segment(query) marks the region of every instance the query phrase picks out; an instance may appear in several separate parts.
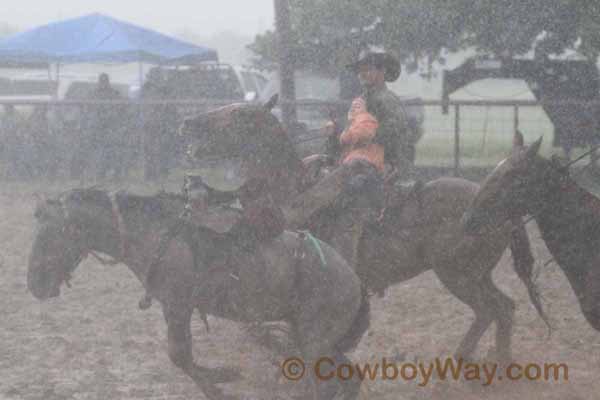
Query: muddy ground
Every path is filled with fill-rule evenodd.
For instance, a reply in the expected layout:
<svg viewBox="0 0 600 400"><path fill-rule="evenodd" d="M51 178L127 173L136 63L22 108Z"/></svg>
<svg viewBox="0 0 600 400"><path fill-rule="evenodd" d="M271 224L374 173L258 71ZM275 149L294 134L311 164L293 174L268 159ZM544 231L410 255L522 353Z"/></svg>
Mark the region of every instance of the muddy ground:
<svg viewBox="0 0 600 400"><path fill-rule="evenodd" d="M34 185L5 185L0 192L0 399L83 399L205 399L194 383L169 362L166 350L166 327L157 304L145 312L138 310L137 303L142 294L141 285L125 266L103 266L93 259L86 259L75 272L71 290L64 288L61 297L44 303L35 300L26 289L26 267L34 230L34 192L56 192L57 188L47 188ZM565 363L568 367L568 381L552 382L540 381L496 382L484 388L480 383L453 382L445 385L431 384L421 387L414 381L377 379L364 384L365 399L550 399L561 400L596 399L600 390L600 335L585 322L566 279L555 264L541 267L550 257L534 225L528 225L539 270L538 283L555 330L551 337L528 300L525 289L512 269L509 254L505 255L494 273L497 284L517 302L513 342L514 358L521 363ZM438 356L445 357L452 354L473 318L471 311L451 295L430 271L414 279L389 289L385 297L372 299L372 326L350 358L356 363L379 362L383 357L408 362L416 359L429 362ZM287 399L287 393L298 385L285 382L277 365L282 359L253 343L239 324L210 317L211 333L207 334L199 317L193 321L194 355L201 364L209 366L233 365L241 369L245 380L222 386L229 393L254 399ZM486 360L493 344L493 328L481 342L478 358Z"/></svg>

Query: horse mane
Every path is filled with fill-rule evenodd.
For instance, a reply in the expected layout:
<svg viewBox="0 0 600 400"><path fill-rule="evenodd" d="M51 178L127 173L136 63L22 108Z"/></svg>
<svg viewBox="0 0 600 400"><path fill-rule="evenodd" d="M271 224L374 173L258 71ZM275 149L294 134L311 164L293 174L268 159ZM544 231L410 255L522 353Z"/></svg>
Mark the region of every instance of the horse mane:
<svg viewBox="0 0 600 400"><path fill-rule="evenodd" d="M61 201L66 204L71 203L81 204L82 203L90 203L104 209L111 209L111 202L106 191L95 187L88 188L75 188L63 193L57 197Z"/></svg>
<svg viewBox="0 0 600 400"><path fill-rule="evenodd" d="M294 168L301 167L302 163L295 150L294 145L287 131L277 117L271 113L269 109L262 105L243 103L236 103L226 107L230 107L233 113L237 113L245 119L246 125L250 131L248 135L261 139L260 149L268 150L269 159L265 161L270 161L274 167L282 168L280 167Z"/></svg>
<svg viewBox="0 0 600 400"><path fill-rule="evenodd" d="M541 157L537 157L538 169L545 171L557 171L551 174L551 180L550 184L557 186L557 195L563 199L577 203L577 208L574 208L575 213L581 214L585 214L586 218L600 221L600 199L589 191L580 185L567 171L561 171L554 161ZM569 197L561 196L566 194L570 195Z"/></svg>
<svg viewBox="0 0 600 400"><path fill-rule="evenodd" d="M133 213L140 213L148 217L162 219L170 219L177 215L182 210L185 199L183 195L175 193L169 193L164 191L160 191L153 195L141 195L135 194L125 191L120 191L115 194L116 202L122 214L127 215ZM107 211L111 211L113 206L108 191L97 187L91 187L87 188L78 188L72 189L59 195L57 199L51 199L50 202L59 202L66 205L71 204L81 205L84 204L90 204ZM181 204L181 207L174 207L174 203Z"/></svg>
<svg viewBox="0 0 600 400"><path fill-rule="evenodd" d="M116 198L120 211L125 215L132 213L141 213L145 216L153 218L164 219L171 219L177 216L183 209L185 202L184 196L176 193L168 193L164 191L160 191L153 195L139 195L123 191L117 193ZM174 207L173 203L177 203L178 207Z"/></svg>
<svg viewBox="0 0 600 400"><path fill-rule="evenodd" d="M115 193L115 200L125 223L129 229L135 231L147 224L159 224L163 226L170 226L181 214L184 209L186 199L184 195L161 190L152 195L146 195L134 194L123 190ZM72 216L83 221L100 217L96 210L112 214L113 206L109 191L94 187L89 188L78 188L63 192L58 198L46 200L51 204L69 208ZM212 247L221 245L230 239L226 236L206 226L196 225L186 227L186 233L194 232L194 242L191 246L196 246L201 241L206 246ZM186 235L186 240L190 240L191 236Z"/></svg>

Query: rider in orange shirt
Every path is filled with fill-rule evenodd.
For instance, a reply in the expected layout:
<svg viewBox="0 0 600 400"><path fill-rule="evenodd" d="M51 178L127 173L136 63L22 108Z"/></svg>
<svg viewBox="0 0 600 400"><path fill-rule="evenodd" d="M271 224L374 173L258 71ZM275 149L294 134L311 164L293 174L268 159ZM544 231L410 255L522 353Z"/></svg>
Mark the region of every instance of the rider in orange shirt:
<svg viewBox="0 0 600 400"><path fill-rule="evenodd" d="M341 164L348 164L355 160L363 160L374 166L380 173L384 173L384 149L382 145L374 142L374 140L379 124L373 115L368 112L365 100L359 97L354 100L348 113L348 126L340 136L339 140L342 148L342 154L340 160Z"/></svg>

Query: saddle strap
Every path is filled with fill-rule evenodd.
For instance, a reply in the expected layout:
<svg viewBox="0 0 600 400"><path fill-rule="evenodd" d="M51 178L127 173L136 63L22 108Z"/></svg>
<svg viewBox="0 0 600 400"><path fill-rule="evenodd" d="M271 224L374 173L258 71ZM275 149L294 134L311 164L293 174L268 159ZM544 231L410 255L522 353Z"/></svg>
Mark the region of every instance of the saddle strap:
<svg viewBox="0 0 600 400"><path fill-rule="evenodd" d="M300 238L304 240L308 240L313 246L316 250L321 262L322 266L325 267L327 266L327 262L321 245L321 241L313 235L310 231L306 230L300 230L302 231L298 231Z"/></svg>
<svg viewBox="0 0 600 400"><path fill-rule="evenodd" d="M144 296L138 305L140 309L144 310L150 307L152 303L152 297L150 293L150 289L154 280L154 277L158 268L162 262L167 249L172 240L181 232L185 225L186 221L182 214L170 228L160 238L159 246L149 267L145 279L145 289L146 291Z"/></svg>

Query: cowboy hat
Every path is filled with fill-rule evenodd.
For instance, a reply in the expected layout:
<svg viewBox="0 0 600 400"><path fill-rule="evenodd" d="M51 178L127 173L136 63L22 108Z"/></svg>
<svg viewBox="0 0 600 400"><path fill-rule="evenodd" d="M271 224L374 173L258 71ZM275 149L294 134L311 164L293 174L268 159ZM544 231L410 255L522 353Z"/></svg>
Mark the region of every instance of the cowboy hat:
<svg viewBox="0 0 600 400"><path fill-rule="evenodd" d="M400 76L401 70L401 66L399 60L388 52L368 50L369 51L362 51L357 61L346 66L349 69L357 74L361 65L372 65L378 68L384 68L384 79L388 82L393 82Z"/></svg>

